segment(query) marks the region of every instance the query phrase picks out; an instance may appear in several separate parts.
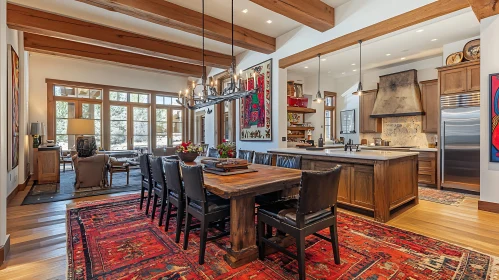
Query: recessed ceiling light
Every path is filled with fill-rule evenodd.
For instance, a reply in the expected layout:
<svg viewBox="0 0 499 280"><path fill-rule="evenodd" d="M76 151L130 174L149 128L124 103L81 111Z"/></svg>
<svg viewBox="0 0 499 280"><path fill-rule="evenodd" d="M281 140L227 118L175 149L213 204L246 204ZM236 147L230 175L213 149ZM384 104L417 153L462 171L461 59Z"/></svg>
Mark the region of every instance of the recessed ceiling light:
<svg viewBox="0 0 499 280"><path fill-rule="evenodd" d="M241 11L244 13L248 13L248 9L245 9Z"/></svg>
<svg viewBox="0 0 499 280"><path fill-rule="evenodd" d="M357 64L353 63L350 65L354 66Z"/></svg>
<svg viewBox="0 0 499 280"><path fill-rule="evenodd" d="M391 54L389 53L387 53L386 56L391 56Z"/></svg>
<svg viewBox="0 0 499 280"><path fill-rule="evenodd" d="M358 70L355 69L352 71L356 72Z"/></svg>
<svg viewBox="0 0 499 280"><path fill-rule="evenodd" d="M307 69L310 67L306 66L303 68Z"/></svg>
<svg viewBox="0 0 499 280"><path fill-rule="evenodd" d="M432 39L431 41L433 42L439 40L437 39Z"/></svg>
<svg viewBox="0 0 499 280"><path fill-rule="evenodd" d="M347 73L343 72L341 73L344 75Z"/></svg>
<svg viewBox="0 0 499 280"><path fill-rule="evenodd" d="M324 59L321 59L321 61L326 61L326 58L322 58Z"/></svg>
<svg viewBox="0 0 499 280"><path fill-rule="evenodd" d="M407 57L402 57L401 60L405 60L406 58Z"/></svg>
<svg viewBox="0 0 499 280"><path fill-rule="evenodd" d="M270 24L272 23L272 20L267 20L267 23Z"/></svg>
<svg viewBox="0 0 499 280"><path fill-rule="evenodd" d="M424 29L420 29L415 32L420 33L424 31Z"/></svg>

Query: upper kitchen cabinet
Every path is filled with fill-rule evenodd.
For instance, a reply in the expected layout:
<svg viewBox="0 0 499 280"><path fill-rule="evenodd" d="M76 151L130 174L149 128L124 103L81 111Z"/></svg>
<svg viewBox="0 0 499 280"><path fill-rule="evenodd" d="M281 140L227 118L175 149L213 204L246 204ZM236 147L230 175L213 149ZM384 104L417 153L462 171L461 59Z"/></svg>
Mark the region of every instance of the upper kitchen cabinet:
<svg viewBox="0 0 499 280"><path fill-rule="evenodd" d="M439 68L440 92L441 95L469 92L480 91L480 61L471 61L443 67Z"/></svg>
<svg viewBox="0 0 499 280"><path fill-rule="evenodd" d="M377 90L370 90L362 92L362 94L359 98L359 115L360 121L359 123L360 133L382 133L382 118L372 118L370 117L372 113L376 99L377 95Z"/></svg>
<svg viewBox="0 0 499 280"><path fill-rule="evenodd" d="M427 81L421 81L421 96L423 109L425 113L422 118L422 131L426 133L438 133L439 113L440 109L439 106L440 100L438 92L438 80L431 80Z"/></svg>

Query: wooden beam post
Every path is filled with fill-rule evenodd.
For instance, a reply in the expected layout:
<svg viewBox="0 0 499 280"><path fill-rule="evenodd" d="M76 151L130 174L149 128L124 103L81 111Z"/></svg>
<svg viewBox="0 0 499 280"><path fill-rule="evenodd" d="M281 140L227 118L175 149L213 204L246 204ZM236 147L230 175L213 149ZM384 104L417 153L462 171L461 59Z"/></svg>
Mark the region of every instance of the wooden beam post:
<svg viewBox="0 0 499 280"><path fill-rule="evenodd" d="M250 1L284 16L299 22L316 30L324 32L334 27L334 8L318 0L309 0L305 1L301 0L277 0L273 1L263 0L250 0Z"/></svg>
<svg viewBox="0 0 499 280"><path fill-rule="evenodd" d="M151 22L198 35L202 35L202 13L162 0L76 0L78 1L113 11L125 14ZM273 53L276 49L276 39L249 29L235 25L234 28L234 45L247 49L268 54ZM205 36L210 39L229 44L231 43L231 23L209 16L205 16Z"/></svg>
<svg viewBox="0 0 499 280"><path fill-rule="evenodd" d="M375 38L406 28L468 7L470 6L467 0L439 0L408 12L380 22L347 34L290 56L280 59L279 64L279 68L285 68L316 57L319 53L323 55L355 45L360 40L366 41Z"/></svg>
<svg viewBox="0 0 499 280"><path fill-rule="evenodd" d="M480 21L485 18L499 14L499 0L468 0L468 1L474 12L479 21Z"/></svg>
<svg viewBox="0 0 499 280"><path fill-rule="evenodd" d="M196 77L201 77L203 71L201 66L174 61L132 53L72 41L44 36L25 32L24 37L25 48L27 51L52 54L73 57L104 61L110 62L122 65L129 65L141 69L158 70L164 73Z"/></svg>
<svg viewBox="0 0 499 280"><path fill-rule="evenodd" d="M148 55L166 58L194 64L201 64L202 60L202 50L197 48L134 33L105 26L34 9L8 3L7 6L7 23L9 28L49 36L55 36L66 39L82 41L88 43L97 44L105 47L122 49ZM206 65L223 69L230 67L232 60L232 56L210 51L205 51L205 55Z"/></svg>

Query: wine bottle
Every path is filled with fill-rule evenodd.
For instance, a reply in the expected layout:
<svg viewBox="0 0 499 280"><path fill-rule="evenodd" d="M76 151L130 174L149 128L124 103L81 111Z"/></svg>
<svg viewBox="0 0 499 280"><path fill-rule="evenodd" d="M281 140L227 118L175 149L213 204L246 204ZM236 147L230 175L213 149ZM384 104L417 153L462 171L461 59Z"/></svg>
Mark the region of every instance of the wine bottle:
<svg viewBox="0 0 499 280"><path fill-rule="evenodd" d="M322 134L320 134L320 138L318 140L318 147L323 147L324 145L324 140Z"/></svg>

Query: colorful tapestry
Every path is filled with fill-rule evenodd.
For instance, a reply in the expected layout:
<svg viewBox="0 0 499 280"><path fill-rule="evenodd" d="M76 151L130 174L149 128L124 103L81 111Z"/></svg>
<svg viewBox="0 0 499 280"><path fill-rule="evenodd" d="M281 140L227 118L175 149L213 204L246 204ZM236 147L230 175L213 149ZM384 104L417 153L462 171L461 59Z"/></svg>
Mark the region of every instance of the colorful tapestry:
<svg viewBox="0 0 499 280"><path fill-rule="evenodd" d="M297 279L297 261L281 253L270 254L264 261L257 260L233 270L224 260L225 250L230 245L228 237L207 243L205 261L204 265L198 265L199 241L199 230L191 230L188 250L182 250L182 243L175 243L175 219L171 220L168 232L157 225L157 218L153 222L144 214L145 210L139 210L139 195L127 195L106 200L79 203L67 212L68 279L282 279ZM306 267L307 279L484 279L490 280L499 279L497 258L465 248L344 213L339 213L338 224L341 264L335 266L331 243L312 235L306 238ZM329 229L325 229L320 234L329 235ZM290 246L290 251L296 252L295 246ZM207 236L218 233L214 231Z"/></svg>
<svg viewBox="0 0 499 280"><path fill-rule="evenodd" d="M20 96L20 69L19 58L13 47L11 45L9 53L8 68L9 73L8 80L8 124L9 132L8 149L10 152L10 156L8 162L8 167L9 171L18 166L19 160L19 117L20 104L19 100Z"/></svg>
<svg viewBox="0 0 499 280"><path fill-rule="evenodd" d="M249 68L241 73L243 87L249 90L252 90L258 87L258 92L240 100L240 141L272 141L272 123L271 112L272 106L271 102L272 94L272 60L267 61Z"/></svg>
<svg viewBox="0 0 499 280"><path fill-rule="evenodd" d="M491 162L499 162L499 102L499 73L497 74L490 75L490 91L491 96L490 100L491 104L491 136L490 159Z"/></svg>

